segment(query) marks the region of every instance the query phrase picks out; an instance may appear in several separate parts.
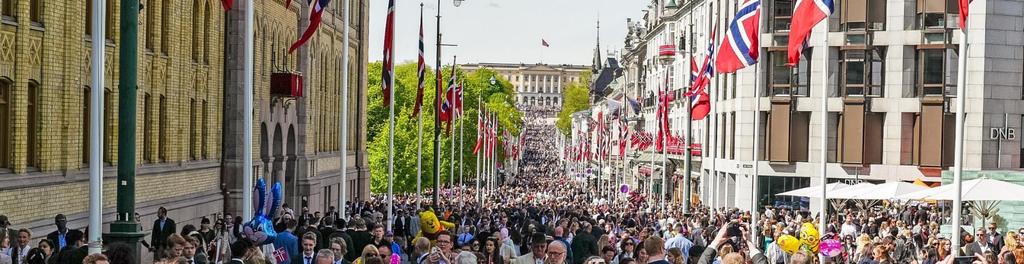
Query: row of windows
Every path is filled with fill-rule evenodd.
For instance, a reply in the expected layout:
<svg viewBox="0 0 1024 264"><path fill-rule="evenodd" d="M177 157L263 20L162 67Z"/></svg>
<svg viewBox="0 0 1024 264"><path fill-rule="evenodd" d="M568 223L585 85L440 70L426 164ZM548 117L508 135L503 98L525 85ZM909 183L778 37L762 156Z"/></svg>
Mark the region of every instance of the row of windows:
<svg viewBox="0 0 1024 264"><path fill-rule="evenodd" d="M0 3L0 14L4 20L11 21L16 21L18 17L18 3L22 1L14 0L2 0ZM43 21L43 0L29 0L29 12L30 21L34 24L41 26Z"/></svg>
<svg viewBox="0 0 1024 264"><path fill-rule="evenodd" d="M839 2L834 12L839 23L831 24L830 31L867 31L886 30L886 12L887 4L885 0L845 0ZM957 0L917 0L915 8L915 22L904 29L942 29L955 27L959 12ZM791 25L793 8L796 0L777 0L768 2L771 6L771 17L769 25L771 31L788 31Z"/></svg>

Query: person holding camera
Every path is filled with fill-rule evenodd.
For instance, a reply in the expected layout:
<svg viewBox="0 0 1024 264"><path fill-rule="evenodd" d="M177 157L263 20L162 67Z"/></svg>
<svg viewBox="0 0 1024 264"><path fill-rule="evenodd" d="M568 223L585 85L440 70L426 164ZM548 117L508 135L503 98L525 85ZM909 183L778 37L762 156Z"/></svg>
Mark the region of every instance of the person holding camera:
<svg viewBox="0 0 1024 264"><path fill-rule="evenodd" d="M734 252L725 255L721 259L721 264L741 264L750 262L754 264L768 264L767 258L758 250L753 242L746 236L750 235L744 231L746 224L735 222L731 222L723 225L719 230L713 241L707 247L699 259L698 264L708 264L713 263L718 255L718 251L723 247L727 245L734 249ZM747 255L740 254L744 249L748 250Z"/></svg>

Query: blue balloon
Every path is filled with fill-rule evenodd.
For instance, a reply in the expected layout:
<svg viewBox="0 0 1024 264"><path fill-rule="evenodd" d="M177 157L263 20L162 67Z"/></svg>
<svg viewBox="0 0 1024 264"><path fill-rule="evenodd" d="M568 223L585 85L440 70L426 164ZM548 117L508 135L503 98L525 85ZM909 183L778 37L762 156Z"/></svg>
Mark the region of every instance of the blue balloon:
<svg viewBox="0 0 1024 264"><path fill-rule="evenodd" d="M244 224L242 232L244 236L252 241L257 245L264 245L272 243L276 238L277 234L273 227L271 219L275 214L281 203L283 193L281 183L274 183L268 195L266 185L264 179L258 179L256 183L253 191L256 197L254 202L259 204L254 205L255 211L254 218Z"/></svg>

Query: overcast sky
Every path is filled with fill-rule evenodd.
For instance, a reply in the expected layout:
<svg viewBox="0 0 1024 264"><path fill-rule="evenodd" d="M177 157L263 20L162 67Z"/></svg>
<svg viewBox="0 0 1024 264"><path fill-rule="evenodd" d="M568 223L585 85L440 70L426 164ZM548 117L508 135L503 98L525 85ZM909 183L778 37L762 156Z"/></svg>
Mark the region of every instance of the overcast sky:
<svg viewBox="0 0 1024 264"><path fill-rule="evenodd" d="M496 62L505 63L538 63L591 65L596 39L596 24L599 15L601 22L601 43L602 53L621 49L626 31L625 18L639 19L649 0L465 0L460 7L454 7L451 0L441 0L443 44L458 44L458 47L443 47L443 64L451 64L452 55L458 55L458 63ZM397 0L396 21L396 63L415 61L417 52L417 38L420 0ZM383 34L387 5L387 0L371 0L369 18L370 26L369 61L380 61L382 56ZM424 3L424 36L426 48L425 55L429 65L433 66L435 58L436 20L437 0L429 0ZM549 48L541 47L541 38L550 44Z"/></svg>

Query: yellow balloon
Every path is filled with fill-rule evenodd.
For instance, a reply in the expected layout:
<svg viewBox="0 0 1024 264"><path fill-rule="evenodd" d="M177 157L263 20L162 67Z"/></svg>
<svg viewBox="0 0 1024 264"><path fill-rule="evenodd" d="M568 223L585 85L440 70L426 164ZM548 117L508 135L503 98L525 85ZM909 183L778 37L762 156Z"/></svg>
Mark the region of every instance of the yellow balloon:
<svg viewBox="0 0 1024 264"><path fill-rule="evenodd" d="M777 242L782 250L788 254L792 254L799 250L801 243L797 238L790 235L783 235L779 237Z"/></svg>
<svg viewBox="0 0 1024 264"><path fill-rule="evenodd" d="M813 252L817 254L819 247L819 233L813 224L809 223L804 223L801 228L800 237L800 242Z"/></svg>

